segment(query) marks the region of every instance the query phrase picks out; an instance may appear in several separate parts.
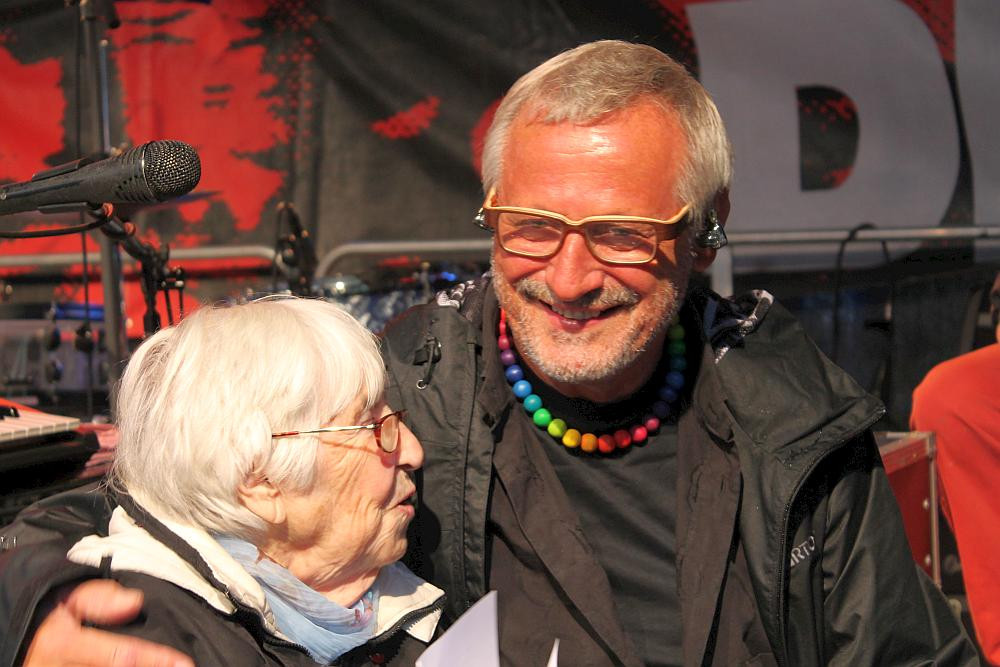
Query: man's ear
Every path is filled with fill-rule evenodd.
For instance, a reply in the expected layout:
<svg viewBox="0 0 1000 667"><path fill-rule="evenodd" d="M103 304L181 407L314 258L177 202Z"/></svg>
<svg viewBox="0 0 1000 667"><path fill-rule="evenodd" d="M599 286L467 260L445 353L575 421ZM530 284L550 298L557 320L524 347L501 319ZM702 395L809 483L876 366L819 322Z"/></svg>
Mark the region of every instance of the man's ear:
<svg viewBox="0 0 1000 667"><path fill-rule="evenodd" d="M280 491L265 477L254 477L248 479L238 487L237 492L240 502L251 512L267 523L273 525L285 522L286 512L284 498Z"/></svg>
<svg viewBox="0 0 1000 667"><path fill-rule="evenodd" d="M692 244L694 256L693 270L699 272L703 272L707 270L714 260L716 256L718 248L712 247L706 247L696 242ZM731 206L730 202L728 189L723 189L716 194L712 209L720 226L724 227L728 218ZM699 230L694 231L697 234Z"/></svg>

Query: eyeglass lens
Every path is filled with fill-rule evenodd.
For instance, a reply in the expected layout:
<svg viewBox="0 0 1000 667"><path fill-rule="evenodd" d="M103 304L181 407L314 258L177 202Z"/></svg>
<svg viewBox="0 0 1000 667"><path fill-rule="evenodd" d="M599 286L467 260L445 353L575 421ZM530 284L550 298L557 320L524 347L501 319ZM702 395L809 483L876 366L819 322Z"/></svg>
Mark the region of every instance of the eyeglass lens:
<svg viewBox="0 0 1000 667"><path fill-rule="evenodd" d="M650 260L655 254L658 240L656 225L652 223L616 221L592 221L583 225L582 229L592 251L597 257L610 261L638 262ZM560 220L535 214L528 215L519 213L498 212L497 229L501 245L510 252L541 256L551 255L557 251L567 230L567 225Z"/></svg>
<svg viewBox="0 0 1000 667"><path fill-rule="evenodd" d="M399 421L400 417L398 413L391 413L383 418L380 422L376 424L375 431L376 438L380 447L387 453L393 453L396 449L398 445L399 433Z"/></svg>

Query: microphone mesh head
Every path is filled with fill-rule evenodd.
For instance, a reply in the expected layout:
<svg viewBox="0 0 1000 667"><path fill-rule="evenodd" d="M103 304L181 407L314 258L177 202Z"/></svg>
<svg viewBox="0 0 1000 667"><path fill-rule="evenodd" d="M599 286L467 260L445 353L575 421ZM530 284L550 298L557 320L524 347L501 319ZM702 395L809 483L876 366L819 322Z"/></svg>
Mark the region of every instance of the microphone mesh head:
<svg viewBox="0 0 1000 667"><path fill-rule="evenodd" d="M174 140L163 140L148 142L144 148L144 174L147 185L158 202L183 195L189 192L200 182L201 166L198 154L189 144Z"/></svg>

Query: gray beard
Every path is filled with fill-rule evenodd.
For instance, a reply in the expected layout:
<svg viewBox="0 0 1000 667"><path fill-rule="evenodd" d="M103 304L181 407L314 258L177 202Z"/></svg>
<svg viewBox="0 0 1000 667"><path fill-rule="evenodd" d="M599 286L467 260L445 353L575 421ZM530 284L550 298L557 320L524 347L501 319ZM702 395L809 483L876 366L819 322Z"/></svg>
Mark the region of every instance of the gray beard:
<svg viewBox="0 0 1000 667"><path fill-rule="evenodd" d="M542 332L525 315L522 308L509 296L518 295L525 299L549 303L557 301L543 282L525 279L512 286L494 266L493 283L500 304L517 333L516 342L519 352L549 379L562 383L576 384L605 381L622 373L633 365L672 320L679 308L678 289L671 283L667 283L650 296L654 304L650 314L659 314L652 330L645 329L642 322L634 323L622 332L619 345L599 357L585 349L593 340L587 333L574 334ZM566 306L571 307L633 307L641 301L640 295L624 287L613 286L592 292ZM561 355L545 356L542 352L542 336L546 336L560 349Z"/></svg>

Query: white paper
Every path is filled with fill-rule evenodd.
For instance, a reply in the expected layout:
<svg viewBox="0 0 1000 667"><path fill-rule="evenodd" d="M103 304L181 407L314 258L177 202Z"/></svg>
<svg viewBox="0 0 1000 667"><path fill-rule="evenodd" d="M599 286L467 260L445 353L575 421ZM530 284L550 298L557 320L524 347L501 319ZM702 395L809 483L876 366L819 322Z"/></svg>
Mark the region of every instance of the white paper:
<svg viewBox="0 0 1000 667"><path fill-rule="evenodd" d="M455 665L474 665L478 667L499 667L499 654L497 601L496 592L491 591L468 610L438 639L427 648L416 662L416 667L451 667Z"/></svg>
<svg viewBox="0 0 1000 667"><path fill-rule="evenodd" d="M558 658L559 640L560 639L556 638L546 667L558 667Z"/></svg>

